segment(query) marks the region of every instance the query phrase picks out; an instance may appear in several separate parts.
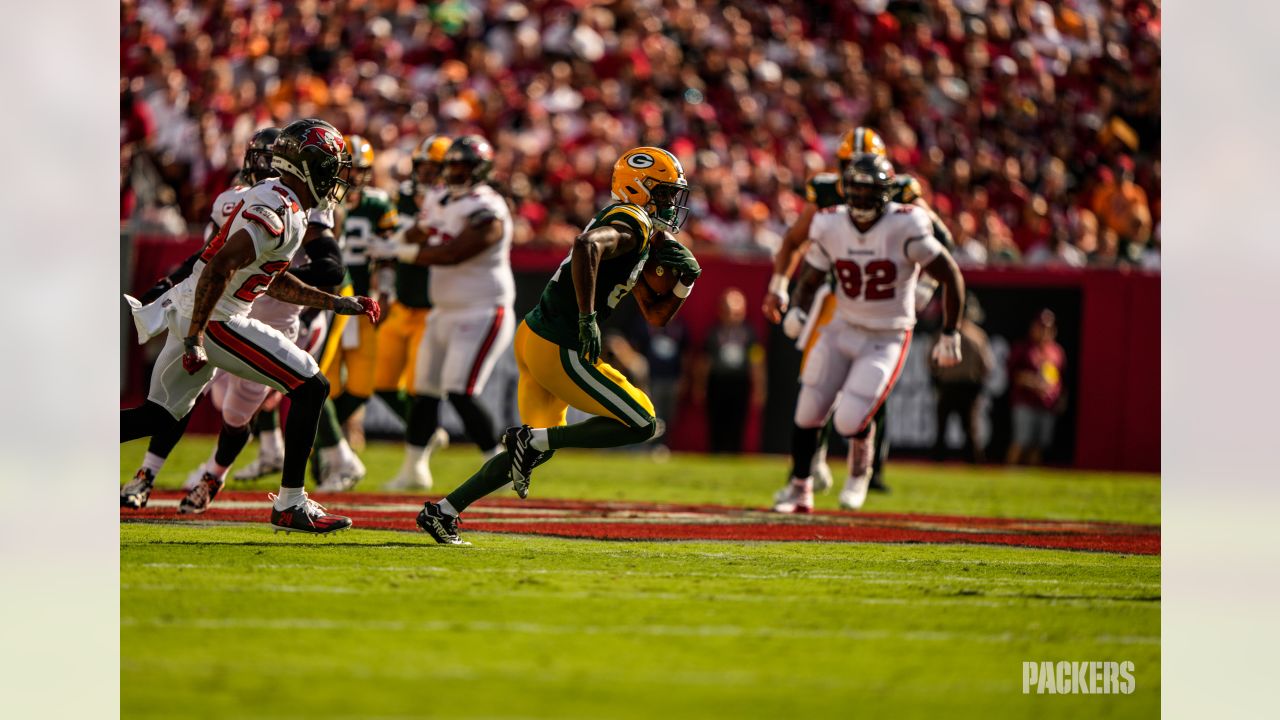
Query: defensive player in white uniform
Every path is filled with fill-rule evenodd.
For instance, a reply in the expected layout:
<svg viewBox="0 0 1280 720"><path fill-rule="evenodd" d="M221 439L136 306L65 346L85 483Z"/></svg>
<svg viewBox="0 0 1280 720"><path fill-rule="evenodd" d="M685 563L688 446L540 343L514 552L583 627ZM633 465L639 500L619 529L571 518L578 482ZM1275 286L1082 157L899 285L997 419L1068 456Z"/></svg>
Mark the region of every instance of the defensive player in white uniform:
<svg viewBox="0 0 1280 720"><path fill-rule="evenodd" d="M783 321L784 333L795 339L804 328L814 294L833 271L837 282L835 316L825 328L805 364L795 418L798 428L819 428L834 411L835 430L850 440L849 473L840 496L841 507L858 510L864 504L870 480L875 414L892 389L904 364L915 322L915 297L917 281L921 268L944 286L944 330L933 350L933 356L942 367L960 362L960 344L957 328L964 297L963 280L953 259L933 234L931 217L922 207L891 202L894 178L893 167L885 157L867 153L855 156L841 177L845 203L816 213L809 230L810 244L798 279L795 302ZM775 501L775 511L806 512L813 508L813 477L794 477Z"/></svg>
<svg viewBox="0 0 1280 720"><path fill-rule="evenodd" d="M514 279L510 264L513 223L507 201L485 181L492 167L493 149L485 139L472 135L455 139L444 156L444 189L428 193L415 235L426 233L424 245L407 244L400 250L400 260L430 267L430 298L433 309L416 357L413 400L408 423L405 458L400 477L409 478L409 487L430 488L428 445L440 424L440 402L446 395L462 420L466 433L488 458L500 451L492 417L477 401L501 354L506 351L514 335Z"/></svg>
<svg viewBox="0 0 1280 720"><path fill-rule="evenodd" d="M189 493L179 504L179 513L203 513L225 484L226 472L247 443L250 433L250 423L258 412L274 415L275 409L262 407L272 391L270 387L216 369L208 389L212 402L221 413L223 422L216 446L209 459L190 474L184 487ZM340 249L332 231L332 212L314 208L309 211L307 230L303 240L303 253L295 253L288 272L307 284L323 288L339 284L344 274ZM279 175L272 166L271 146L280 133L279 128L265 128L254 135L246 152L242 177L247 183L237 183L216 198L211 211L211 221L205 233L206 244L226 223L254 184ZM303 307L264 295L252 303L248 317L265 323L312 354L315 337L303 337L300 319ZM283 466L283 438L277 425L261 434L262 451L249 468L251 478L280 471ZM150 448L142 467L132 482L121 488L122 506L140 507L138 491L151 487L165 460ZM149 302L191 275L203 249L144 294L143 302ZM323 335L325 314L319 312L305 331L307 336ZM189 415L181 422L180 429L184 432ZM154 435L150 446L155 446L160 438Z"/></svg>
<svg viewBox="0 0 1280 720"><path fill-rule="evenodd" d="M340 314L378 316L378 303L367 297L341 297L318 290L284 272L304 239L306 210L327 207L344 196L350 164L341 135L329 123L307 118L287 125L273 145L272 165L281 175L261 181L247 191L226 224L208 242L190 277L148 306L128 297L142 341L167 330L166 343L158 358L146 404L121 412L121 442L171 430L190 410L218 367L284 392L292 403L285 435L285 458L280 493L272 496L271 525L279 530L324 533L351 527L351 519L328 514L303 491L306 467L328 385L313 358L272 327L247 317L254 299L265 293L283 301L332 310Z"/></svg>

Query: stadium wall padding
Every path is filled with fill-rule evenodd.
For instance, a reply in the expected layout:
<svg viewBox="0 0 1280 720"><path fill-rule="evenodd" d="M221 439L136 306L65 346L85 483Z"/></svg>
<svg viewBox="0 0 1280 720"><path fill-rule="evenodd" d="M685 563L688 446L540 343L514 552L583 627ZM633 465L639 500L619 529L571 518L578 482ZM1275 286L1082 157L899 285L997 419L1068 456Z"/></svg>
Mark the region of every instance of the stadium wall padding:
<svg viewBox="0 0 1280 720"><path fill-rule="evenodd" d="M966 283L981 299L991 322L985 323L995 340L998 331L1009 343L1017 339L1034 312L1047 305L1060 314L1060 340L1068 354L1067 378L1070 406L1060 433L1064 446L1049 459L1084 469L1154 472L1159 471L1160 435L1160 278L1158 274L1093 270L1008 269L965 270ZM705 271L680 315L688 325L691 348L697 349L716 320L718 297L731 286L740 289L748 299L749 321L770 353L768 379L769 391L764 414L749 417L745 447L748 451L785 452L790 439L790 415L794 401L798 355L758 311L772 270L768 260L708 256L699 259ZM132 258L122 252L124 290L138 295L201 246L200 238L139 237L132 241ZM541 285L564 259L565 251L516 248L511 255L517 278L517 310L522 314L535 304ZM707 448L705 409L685 398L678 418L668 430L673 449L695 451ZM135 337L125 318L122 333L129 343L121 406L135 405L145 397L149 361L147 348L133 344ZM996 458L1002 433L1007 434L1006 404L993 397L990 457ZM192 432L215 432L218 421L206 402L191 423ZM924 315L913 355L927 354L931 318ZM896 447L913 448L909 435L906 444L897 440Z"/></svg>

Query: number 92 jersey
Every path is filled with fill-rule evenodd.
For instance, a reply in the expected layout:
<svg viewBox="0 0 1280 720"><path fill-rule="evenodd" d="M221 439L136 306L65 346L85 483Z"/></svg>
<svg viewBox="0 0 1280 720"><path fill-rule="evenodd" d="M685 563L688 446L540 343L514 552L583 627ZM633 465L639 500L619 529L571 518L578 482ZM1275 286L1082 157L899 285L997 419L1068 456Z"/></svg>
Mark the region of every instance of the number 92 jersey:
<svg viewBox="0 0 1280 720"><path fill-rule="evenodd" d="M874 330L892 330L909 329L915 326L915 288L920 269L943 251L942 245L933 237L932 224L927 212L920 207L889 202L879 220L865 232L860 231L853 222L844 204L824 209L813 217L809 236L810 242L805 261L817 269L835 275L836 316L849 324Z"/></svg>

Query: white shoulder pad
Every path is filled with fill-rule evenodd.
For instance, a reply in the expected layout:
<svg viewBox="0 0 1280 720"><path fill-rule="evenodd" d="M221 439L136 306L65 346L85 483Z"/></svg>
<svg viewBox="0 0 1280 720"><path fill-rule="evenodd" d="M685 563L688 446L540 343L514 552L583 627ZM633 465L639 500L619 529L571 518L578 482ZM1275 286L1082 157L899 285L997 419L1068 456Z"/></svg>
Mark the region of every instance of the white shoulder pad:
<svg viewBox="0 0 1280 720"><path fill-rule="evenodd" d="M254 204L246 207L241 213L244 218L255 222L273 236L278 237L282 235L285 226L284 221L275 209L259 204Z"/></svg>

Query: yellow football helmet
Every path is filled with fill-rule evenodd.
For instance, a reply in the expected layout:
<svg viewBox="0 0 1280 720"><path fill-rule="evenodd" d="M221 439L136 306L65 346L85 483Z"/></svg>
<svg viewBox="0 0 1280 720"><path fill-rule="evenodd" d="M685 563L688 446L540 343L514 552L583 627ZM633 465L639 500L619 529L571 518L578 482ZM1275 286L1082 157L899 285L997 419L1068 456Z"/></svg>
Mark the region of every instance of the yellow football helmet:
<svg viewBox="0 0 1280 720"><path fill-rule="evenodd" d="M357 188L365 186L371 178L374 160L374 153L368 140L358 134L352 134L344 137L347 151L351 156L352 164L352 187Z"/></svg>
<svg viewBox="0 0 1280 720"><path fill-rule="evenodd" d="M671 152L655 147L638 147L624 153L614 165L611 187L613 197L620 202L632 203L644 209L650 218L668 227L672 233L678 233L689 212L687 205L689 188L680 162Z"/></svg>
<svg viewBox="0 0 1280 720"><path fill-rule="evenodd" d="M837 150L836 156L841 168L851 161L855 155L866 153L882 156L887 154L885 143L879 133L868 127L859 126L845 134Z"/></svg>
<svg viewBox="0 0 1280 720"><path fill-rule="evenodd" d="M444 157L452 142L449 137L441 135L431 135L424 139L415 149L412 156L413 180L421 185L430 186L437 184L443 165Z"/></svg>

